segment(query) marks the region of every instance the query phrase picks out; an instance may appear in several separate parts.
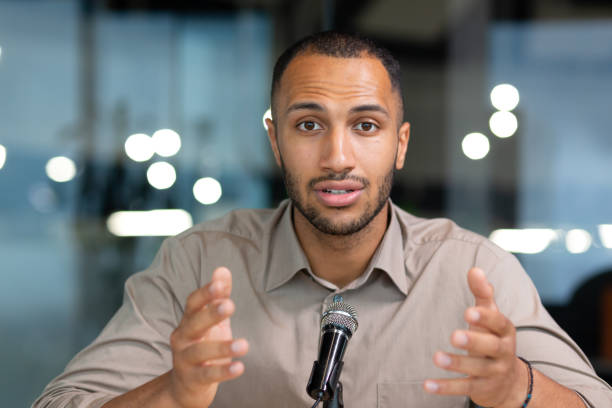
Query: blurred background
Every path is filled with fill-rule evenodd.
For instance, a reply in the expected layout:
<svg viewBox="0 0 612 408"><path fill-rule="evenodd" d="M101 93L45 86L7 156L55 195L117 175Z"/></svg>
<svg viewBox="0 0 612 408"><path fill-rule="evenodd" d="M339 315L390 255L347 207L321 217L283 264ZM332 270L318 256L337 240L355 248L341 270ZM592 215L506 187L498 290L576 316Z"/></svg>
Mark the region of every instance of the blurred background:
<svg viewBox="0 0 612 408"><path fill-rule="evenodd" d="M0 0L0 385L4 407L28 406L77 351L91 342L120 304L125 278L150 264L163 238L238 207L273 207L286 195L269 148L262 119L269 105L269 88L273 61L285 47L306 34L329 28L362 32L386 45L402 62L407 118L413 126L406 168L398 174L392 197L397 204L419 216L451 218L516 253L534 281L548 310L584 349L598 371L609 383L612 378L612 65L612 0L431 0L427 1L283 0L83 0Z"/></svg>

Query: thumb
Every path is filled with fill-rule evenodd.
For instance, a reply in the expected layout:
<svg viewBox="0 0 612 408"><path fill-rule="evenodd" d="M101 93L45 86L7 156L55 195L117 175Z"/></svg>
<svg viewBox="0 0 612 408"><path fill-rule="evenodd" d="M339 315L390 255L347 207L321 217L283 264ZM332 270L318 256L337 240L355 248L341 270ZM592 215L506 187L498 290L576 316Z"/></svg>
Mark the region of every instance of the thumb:
<svg viewBox="0 0 612 408"><path fill-rule="evenodd" d="M475 306L479 306L497 310L497 308L494 299L494 288L488 281L483 270L477 267L469 269L468 276L468 283L471 291L475 299Z"/></svg>

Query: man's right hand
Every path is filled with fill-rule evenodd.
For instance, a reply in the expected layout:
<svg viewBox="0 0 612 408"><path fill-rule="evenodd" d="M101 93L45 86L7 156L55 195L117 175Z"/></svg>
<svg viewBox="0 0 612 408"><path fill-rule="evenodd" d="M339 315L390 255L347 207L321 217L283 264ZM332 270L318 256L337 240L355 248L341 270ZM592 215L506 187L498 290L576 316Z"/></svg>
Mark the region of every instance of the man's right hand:
<svg viewBox="0 0 612 408"><path fill-rule="evenodd" d="M176 405L184 408L207 407L212 403L220 382L236 378L244 372L244 364L230 359L245 355L249 349L246 339L233 339L231 330L229 317L233 314L235 307L230 298L232 283L231 271L222 266L214 271L211 282L195 291L188 297L183 317L179 325L172 334L170 340L173 357L173 368L169 374L170 395Z"/></svg>
<svg viewBox="0 0 612 408"><path fill-rule="evenodd" d="M215 396L219 383L240 376L244 371L244 365L238 361L232 362L232 358L245 355L248 350L248 343L243 339L233 339L229 319L235 308L234 303L229 298L232 287L232 274L226 267L219 267L213 273L211 282L190 294L187 300L184 314L180 323L171 335L170 340L173 358L173 368L168 372L138 387L107 402L102 408L148 407L204 408L210 406Z"/></svg>

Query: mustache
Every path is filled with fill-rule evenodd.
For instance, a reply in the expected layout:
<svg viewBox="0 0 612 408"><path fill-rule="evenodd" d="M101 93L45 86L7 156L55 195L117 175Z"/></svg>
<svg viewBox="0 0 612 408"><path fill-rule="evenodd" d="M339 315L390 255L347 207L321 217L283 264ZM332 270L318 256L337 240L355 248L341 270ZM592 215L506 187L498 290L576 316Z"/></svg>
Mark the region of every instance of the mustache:
<svg viewBox="0 0 612 408"><path fill-rule="evenodd" d="M325 181L339 181L350 180L358 182L362 184L364 188L369 186L370 184L369 180L363 177L347 174L349 173L327 173L329 174L313 179L311 179L308 184L310 188L314 188L315 184Z"/></svg>

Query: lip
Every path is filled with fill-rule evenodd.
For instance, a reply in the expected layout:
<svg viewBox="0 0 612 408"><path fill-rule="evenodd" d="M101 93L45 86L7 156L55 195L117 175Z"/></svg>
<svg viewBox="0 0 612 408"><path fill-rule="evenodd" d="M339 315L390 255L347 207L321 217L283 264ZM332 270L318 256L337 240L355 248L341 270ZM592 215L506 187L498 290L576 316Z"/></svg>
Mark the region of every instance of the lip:
<svg viewBox="0 0 612 408"><path fill-rule="evenodd" d="M318 191L321 190L361 190L365 187L361 182L354 180L347 179L349 180L328 180L319 182L314 184L313 188Z"/></svg>
<svg viewBox="0 0 612 408"><path fill-rule="evenodd" d="M314 186L315 191L320 201L325 205L329 207L346 207L355 203L359 198L363 191L364 185L358 181L350 180L339 180L337 181L329 180L316 183ZM328 192L328 190L344 190L348 192L339 194Z"/></svg>
<svg viewBox="0 0 612 408"><path fill-rule="evenodd" d="M355 190L347 193L341 194L335 194L326 192L323 190L316 190L316 193L320 201L327 206L332 207L345 207L349 206L353 204L357 201L363 190Z"/></svg>

